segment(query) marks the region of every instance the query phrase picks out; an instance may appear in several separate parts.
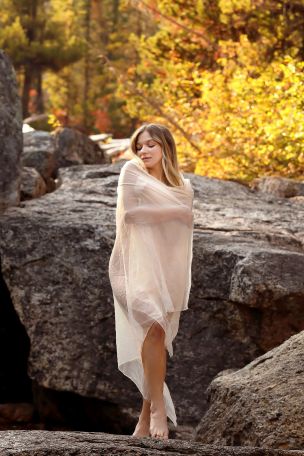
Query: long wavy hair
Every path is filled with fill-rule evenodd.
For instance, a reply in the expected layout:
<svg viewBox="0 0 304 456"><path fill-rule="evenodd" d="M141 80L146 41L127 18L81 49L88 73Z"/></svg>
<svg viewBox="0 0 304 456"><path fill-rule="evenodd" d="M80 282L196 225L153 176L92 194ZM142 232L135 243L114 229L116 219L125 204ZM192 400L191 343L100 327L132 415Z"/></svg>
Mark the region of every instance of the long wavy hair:
<svg viewBox="0 0 304 456"><path fill-rule="evenodd" d="M146 130L150 134L151 138L161 146L162 152L162 165L165 181L164 183L170 186L182 186L184 185L178 163L175 141L171 132L166 126L156 123L145 123L135 130L131 137L130 149L141 166L145 168L145 164L141 158L137 154L137 143L139 135Z"/></svg>

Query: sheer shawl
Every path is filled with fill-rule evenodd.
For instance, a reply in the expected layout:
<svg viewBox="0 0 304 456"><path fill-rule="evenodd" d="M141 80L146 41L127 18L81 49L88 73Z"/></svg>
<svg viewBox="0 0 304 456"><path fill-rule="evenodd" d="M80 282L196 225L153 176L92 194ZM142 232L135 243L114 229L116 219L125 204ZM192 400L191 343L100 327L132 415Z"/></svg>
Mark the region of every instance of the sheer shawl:
<svg viewBox="0 0 304 456"><path fill-rule="evenodd" d="M183 186L169 187L151 174L134 158L122 165L117 188L116 225L116 237L109 263L109 276L114 298L117 358L119 370L133 381L145 399L150 399L144 375L141 354L142 344L151 325L156 321L162 326L165 332L165 345L170 357L174 356L172 343L178 331L180 312L187 309L191 283L191 273L193 234L193 191L190 180L182 176ZM164 398L167 415L173 423L177 425L175 409L166 381L164 387Z"/></svg>

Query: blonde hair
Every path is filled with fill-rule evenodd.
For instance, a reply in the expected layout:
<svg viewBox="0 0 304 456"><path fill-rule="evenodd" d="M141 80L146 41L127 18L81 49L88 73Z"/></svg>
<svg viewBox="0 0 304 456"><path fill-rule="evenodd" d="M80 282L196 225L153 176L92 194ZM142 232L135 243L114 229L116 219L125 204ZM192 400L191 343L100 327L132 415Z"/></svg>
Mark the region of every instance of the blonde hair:
<svg viewBox="0 0 304 456"><path fill-rule="evenodd" d="M150 134L152 139L156 141L162 147L162 166L167 185L174 186L179 186L184 185L178 163L176 149L176 145L172 134L166 126L156 123L145 123L135 130L131 137L130 147L136 159L140 164L141 166L145 167L144 163L141 158L137 154L137 143L139 135L145 131L146 131Z"/></svg>

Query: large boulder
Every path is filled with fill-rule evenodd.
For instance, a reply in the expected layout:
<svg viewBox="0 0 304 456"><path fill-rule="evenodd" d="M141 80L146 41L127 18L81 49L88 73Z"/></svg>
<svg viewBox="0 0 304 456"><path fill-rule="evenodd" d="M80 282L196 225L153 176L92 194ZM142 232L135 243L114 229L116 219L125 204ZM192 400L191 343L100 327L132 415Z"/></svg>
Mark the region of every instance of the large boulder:
<svg viewBox="0 0 304 456"><path fill-rule="evenodd" d="M26 168L34 168L44 180L45 186L45 191L38 191L34 189L32 192L25 191L22 199L34 198L41 195L46 192L53 192L56 188L56 180L59 168L63 167L67 167L79 164L99 164L110 162L105 153L97 144L84 134L72 128L58 128L53 132L34 130L23 133L23 151L21 157L21 165ZM22 174L22 187L26 187L33 186L33 175L31 180L32 184L29 185L30 176L28 171Z"/></svg>
<svg viewBox="0 0 304 456"><path fill-rule="evenodd" d="M18 91L15 72L8 57L4 52L0 50L0 144L0 212L6 209L6 207L19 205L20 199L20 158L22 150L22 112L20 99L18 95Z"/></svg>
<svg viewBox="0 0 304 456"><path fill-rule="evenodd" d="M24 167L36 168L35 169L47 183L50 178L55 178L58 167L55 158L55 149L54 138L49 132L43 131L30 131L23 134L24 140L24 144L21 162Z"/></svg>
<svg viewBox="0 0 304 456"><path fill-rule="evenodd" d="M61 184L58 189L35 200L26 201L18 208L10 208L0 218L0 254L2 258L2 273L10 293L13 304L30 338L31 348L28 363L28 375L36 383L49 390L72 392L82 396L95 398L115 404L131 415L138 413L140 406L140 395L135 385L118 371L116 355L113 298L108 275L108 264L115 237L116 186L122 162L111 165L80 165L60 169L58 179ZM167 380L175 402L179 424L197 425L208 406L204 390L216 374L223 369L242 367L259 355L279 344L304 328L303 304L304 300L304 234L303 225L304 207L291 201L257 193L238 183L191 175L187 176L191 178L195 194L194 208L195 214L193 266L189 310L181 315L180 329L175 341L173 359L168 359Z"/></svg>
<svg viewBox="0 0 304 456"><path fill-rule="evenodd" d="M64 127L55 130L52 135L54 139L56 161L58 168L79 164L97 164L110 163L110 159L106 155L99 145L93 141L87 136L75 129Z"/></svg>
<svg viewBox="0 0 304 456"><path fill-rule="evenodd" d="M302 332L293 336L282 344L256 359L242 369L231 372L221 372L212 382L208 388L210 407L197 428L196 433L196 440L201 442L219 445L271 447L275 448L304 449L304 337L304 330Z"/></svg>

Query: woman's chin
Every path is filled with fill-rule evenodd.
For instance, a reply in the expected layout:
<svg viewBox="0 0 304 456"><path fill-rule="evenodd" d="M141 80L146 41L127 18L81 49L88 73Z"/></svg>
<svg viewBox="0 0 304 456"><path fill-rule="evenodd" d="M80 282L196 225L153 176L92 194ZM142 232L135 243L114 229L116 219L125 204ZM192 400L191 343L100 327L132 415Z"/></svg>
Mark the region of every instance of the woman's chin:
<svg viewBox="0 0 304 456"><path fill-rule="evenodd" d="M145 161L143 161L145 167L150 169L152 166L149 162Z"/></svg>

